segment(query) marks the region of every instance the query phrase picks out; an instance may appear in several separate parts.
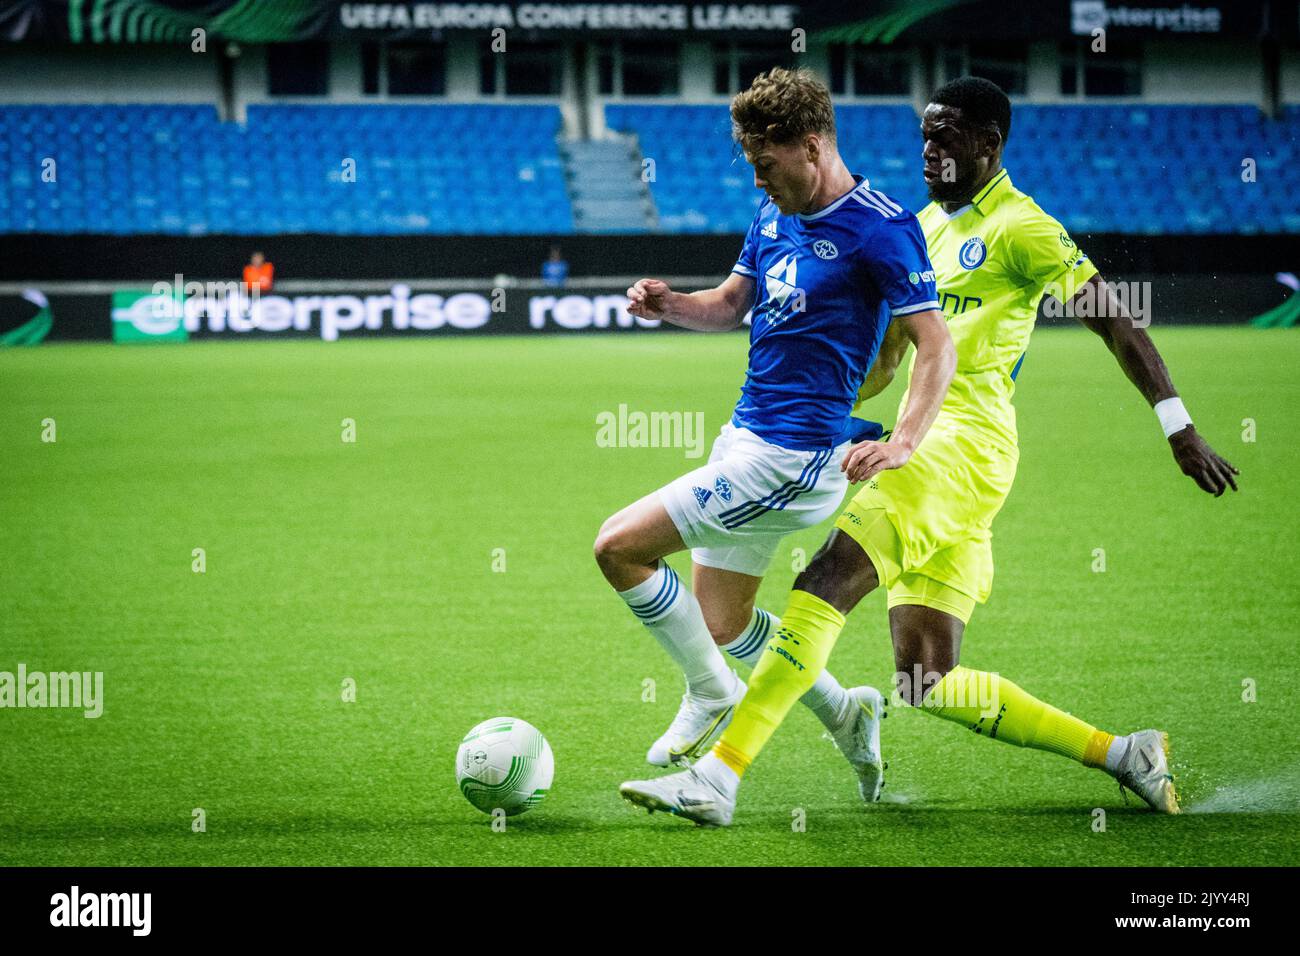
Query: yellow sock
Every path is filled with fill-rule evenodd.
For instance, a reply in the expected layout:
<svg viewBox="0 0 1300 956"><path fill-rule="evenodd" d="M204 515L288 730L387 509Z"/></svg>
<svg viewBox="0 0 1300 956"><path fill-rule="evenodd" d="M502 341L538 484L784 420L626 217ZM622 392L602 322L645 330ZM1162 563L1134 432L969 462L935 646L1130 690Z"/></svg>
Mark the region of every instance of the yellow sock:
<svg viewBox="0 0 1300 956"><path fill-rule="evenodd" d="M777 728L795 702L809 690L824 667L846 619L833 606L808 592L793 590L786 610L780 617L781 624L752 671L747 691L730 724L711 753L741 776Z"/></svg>
<svg viewBox="0 0 1300 956"><path fill-rule="evenodd" d="M965 725L974 732L1021 746L1054 752L1093 767L1104 766L1107 750L1115 737L1030 695L1016 684L994 673L972 670L959 665L943 677L927 694L920 710Z"/></svg>

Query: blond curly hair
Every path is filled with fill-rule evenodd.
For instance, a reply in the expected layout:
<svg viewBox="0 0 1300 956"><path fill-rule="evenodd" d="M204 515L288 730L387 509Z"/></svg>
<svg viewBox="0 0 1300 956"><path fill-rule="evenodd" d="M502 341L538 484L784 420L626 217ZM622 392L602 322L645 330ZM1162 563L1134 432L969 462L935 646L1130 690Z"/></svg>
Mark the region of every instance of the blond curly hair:
<svg viewBox="0 0 1300 956"><path fill-rule="evenodd" d="M821 134L833 143L835 139L835 119L829 89L813 72L805 68L791 69L776 67L755 77L750 87L734 96L730 106L733 139L747 152L755 153L768 144L785 145L810 133Z"/></svg>

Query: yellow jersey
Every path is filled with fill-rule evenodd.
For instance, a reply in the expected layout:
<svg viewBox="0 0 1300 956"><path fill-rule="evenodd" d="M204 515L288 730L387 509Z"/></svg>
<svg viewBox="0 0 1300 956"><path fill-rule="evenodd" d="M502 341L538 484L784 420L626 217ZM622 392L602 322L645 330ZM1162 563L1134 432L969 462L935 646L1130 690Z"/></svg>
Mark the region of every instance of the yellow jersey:
<svg viewBox="0 0 1300 956"><path fill-rule="evenodd" d="M1006 169L999 171L966 206L950 214L933 202L918 214L935 274L939 297L957 353L956 371L938 418L962 429L977 429L982 436L1015 446L1017 439L1015 413L1011 401L1019 368L1024 358L1042 296L1048 292L1065 302L1098 271L1057 221L1042 210L1031 197L1015 188Z"/></svg>

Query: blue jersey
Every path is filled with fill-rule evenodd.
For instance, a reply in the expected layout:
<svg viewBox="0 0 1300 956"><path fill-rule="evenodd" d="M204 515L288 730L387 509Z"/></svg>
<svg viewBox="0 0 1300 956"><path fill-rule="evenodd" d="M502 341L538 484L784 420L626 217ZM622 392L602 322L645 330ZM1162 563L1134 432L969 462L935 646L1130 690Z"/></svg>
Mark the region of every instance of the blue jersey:
<svg viewBox="0 0 1300 956"><path fill-rule="evenodd" d="M921 227L914 215L855 175L856 187L814 214L782 215L768 198L759 207L733 271L756 280L747 375L732 421L776 445L796 450L816 450L834 446L843 432L862 383L874 360L891 317L939 308L933 272Z"/></svg>

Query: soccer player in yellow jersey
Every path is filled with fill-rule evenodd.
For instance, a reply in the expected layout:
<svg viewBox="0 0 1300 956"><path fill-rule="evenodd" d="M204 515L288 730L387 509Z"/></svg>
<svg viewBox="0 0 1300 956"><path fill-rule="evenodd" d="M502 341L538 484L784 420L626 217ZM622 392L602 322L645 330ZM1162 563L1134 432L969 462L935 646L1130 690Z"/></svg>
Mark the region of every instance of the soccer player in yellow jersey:
<svg viewBox="0 0 1300 956"><path fill-rule="evenodd" d="M1216 498L1235 484L1236 469L1214 452L1191 424L1158 351L1059 223L1013 186L1000 158L1012 124L1009 99L994 83L968 76L937 89L922 117L924 176L933 202L919 214L958 359L956 372L936 421L902 468L876 469L884 442L855 444L841 463L852 483L866 482L839 518L827 542L797 579L781 624L752 674L747 694L715 748L689 771L656 780L626 782L620 790L632 802L709 824L726 826L731 820L739 780L794 703L823 669L848 613L874 588L885 586L899 691L905 702L991 738L1060 754L1108 772L1159 812L1179 812L1168 761L1168 737L1156 729L1115 736L1036 698L999 674L968 669L958 663L962 634L976 604L988 600L993 574L990 527L1012 486L1018 457L1013 390L1042 296L1052 294L1104 341L1125 373L1154 408L1180 469ZM907 340L890 333L858 396L863 400L886 387L907 350Z"/></svg>

